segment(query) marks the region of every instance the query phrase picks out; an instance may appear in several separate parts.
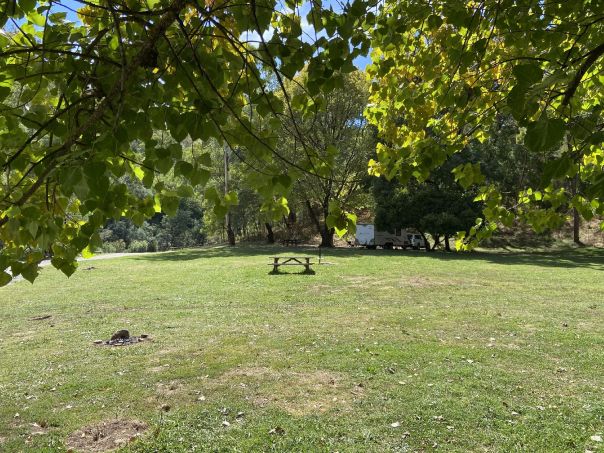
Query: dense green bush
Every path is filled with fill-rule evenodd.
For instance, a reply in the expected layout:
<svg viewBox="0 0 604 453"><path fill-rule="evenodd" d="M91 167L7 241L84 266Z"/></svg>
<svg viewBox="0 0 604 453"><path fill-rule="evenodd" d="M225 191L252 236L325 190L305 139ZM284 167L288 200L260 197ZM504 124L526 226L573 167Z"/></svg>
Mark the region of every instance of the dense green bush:
<svg viewBox="0 0 604 453"><path fill-rule="evenodd" d="M102 248L104 252L111 253L127 251L132 252L152 252L176 247L178 248L198 246L205 243L206 236L203 230L203 209L197 201L190 199L182 199L175 215L170 217L162 213L157 214L141 226L137 226L128 219L110 220L100 232L103 243Z"/></svg>
<svg viewBox="0 0 604 453"><path fill-rule="evenodd" d="M126 244L124 240L120 239L119 239L115 241L111 241L103 243L102 250L105 253L118 253L125 252L126 250Z"/></svg>
<svg viewBox="0 0 604 453"><path fill-rule="evenodd" d="M129 253L130 252L147 252L148 250L148 245L149 245L148 241L142 240L135 240L134 242L133 240L128 248Z"/></svg>

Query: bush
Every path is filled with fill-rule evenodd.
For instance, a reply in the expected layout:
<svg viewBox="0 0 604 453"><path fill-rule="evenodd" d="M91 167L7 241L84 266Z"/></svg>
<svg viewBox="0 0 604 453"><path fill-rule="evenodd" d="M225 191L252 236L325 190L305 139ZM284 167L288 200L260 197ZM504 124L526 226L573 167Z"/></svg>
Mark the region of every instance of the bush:
<svg viewBox="0 0 604 453"><path fill-rule="evenodd" d="M107 242L103 244L102 249L103 253L120 253L125 251L126 250L126 246L125 242L121 239L119 239L119 240Z"/></svg>
<svg viewBox="0 0 604 453"><path fill-rule="evenodd" d="M149 243L147 241L143 240L135 240L133 241L132 241L128 249L129 252L147 252L148 250Z"/></svg>
<svg viewBox="0 0 604 453"><path fill-rule="evenodd" d="M155 239L154 239L150 241L149 240L147 248L147 252L157 252L158 248L158 241Z"/></svg>

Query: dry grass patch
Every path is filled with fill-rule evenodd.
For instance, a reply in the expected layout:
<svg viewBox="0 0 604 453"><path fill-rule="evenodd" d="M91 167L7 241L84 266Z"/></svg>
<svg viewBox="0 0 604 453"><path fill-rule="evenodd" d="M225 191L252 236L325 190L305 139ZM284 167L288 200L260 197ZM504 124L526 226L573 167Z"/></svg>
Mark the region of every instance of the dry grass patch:
<svg viewBox="0 0 604 453"><path fill-rule="evenodd" d="M300 416L324 413L333 410L350 410L353 402L363 397L364 391L363 387L350 382L344 375L324 370L305 372L275 370L267 367L243 367L229 370L210 382L218 390L225 388L242 393L244 398L259 407L275 406L294 416Z"/></svg>
<svg viewBox="0 0 604 453"><path fill-rule="evenodd" d="M93 453L106 452L121 448L142 435L148 428L145 423L135 420L122 420L116 419L85 427L73 433L67 438L66 443L67 448L77 451L87 453Z"/></svg>

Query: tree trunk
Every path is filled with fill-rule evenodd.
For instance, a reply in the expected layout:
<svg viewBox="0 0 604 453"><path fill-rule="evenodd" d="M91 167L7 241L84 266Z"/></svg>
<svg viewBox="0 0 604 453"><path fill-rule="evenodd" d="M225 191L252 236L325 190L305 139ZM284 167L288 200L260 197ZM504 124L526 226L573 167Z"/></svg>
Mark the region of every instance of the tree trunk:
<svg viewBox="0 0 604 453"><path fill-rule="evenodd" d="M270 223L266 222L265 225L267 233L267 243L270 244L274 244L275 242L274 235L272 227Z"/></svg>
<svg viewBox="0 0 604 453"><path fill-rule="evenodd" d="M227 224L227 236L228 244L231 246L235 246L236 242L235 241L235 235L230 222L230 218Z"/></svg>
<svg viewBox="0 0 604 453"><path fill-rule="evenodd" d="M328 228L326 224L323 224L321 230L321 236L322 240L321 241L320 247L330 247L330 248L334 247L334 230L330 228Z"/></svg>
<svg viewBox="0 0 604 453"><path fill-rule="evenodd" d="M448 253L449 252L451 251L450 244L449 245L450 238L448 234L445 234L444 239L445 249Z"/></svg>
<svg viewBox="0 0 604 453"><path fill-rule="evenodd" d="M425 248L426 251L431 251L430 245L428 240L424 233L421 231L419 231L419 232L423 239L424 240Z"/></svg>
<svg viewBox="0 0 604 453"><path fill-rule="evenodd" d="M434 243L432 247L431 248L431 249L433 252L440 243L440 235L435 235L434 237L433 235L434 241Z"/></svg>
<svg viewBox="0 0 604 453"><path fill-rule="evenodd" d="M581 242L580 237L580 223L581 221L579 213L577 209L573 207L573 240L575 244L582 246L585 245Z"/></svg>
<svg viewBox="0 0 604 453"><path fill-rule="evenodd" d="M323 203L323 221L321 227L321 233L322 241L320 246L323 247L330 247L330 248L334 247L334 229L327 226L326 221L329 214L329 198L330 197L326 196Z"/></svg>

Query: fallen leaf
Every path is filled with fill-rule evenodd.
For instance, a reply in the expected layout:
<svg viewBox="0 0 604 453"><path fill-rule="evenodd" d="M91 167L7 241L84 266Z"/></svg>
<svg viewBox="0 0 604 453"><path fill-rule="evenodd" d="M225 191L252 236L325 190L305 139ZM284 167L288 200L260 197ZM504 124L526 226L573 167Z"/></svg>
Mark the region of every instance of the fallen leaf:
<svg viewBox="0 0 604 453"><path fill-rule="evenodd" d="M590 437L591 440L595 442L601 442L603 441L602 436L598 435L594 435Z"/></svg>
<svg viewBox="0 0 604 453"><path fill-rule="evenodd" d="M396 428L400 427L400 422L394 422L389 425L393 428Z"/></svg>

